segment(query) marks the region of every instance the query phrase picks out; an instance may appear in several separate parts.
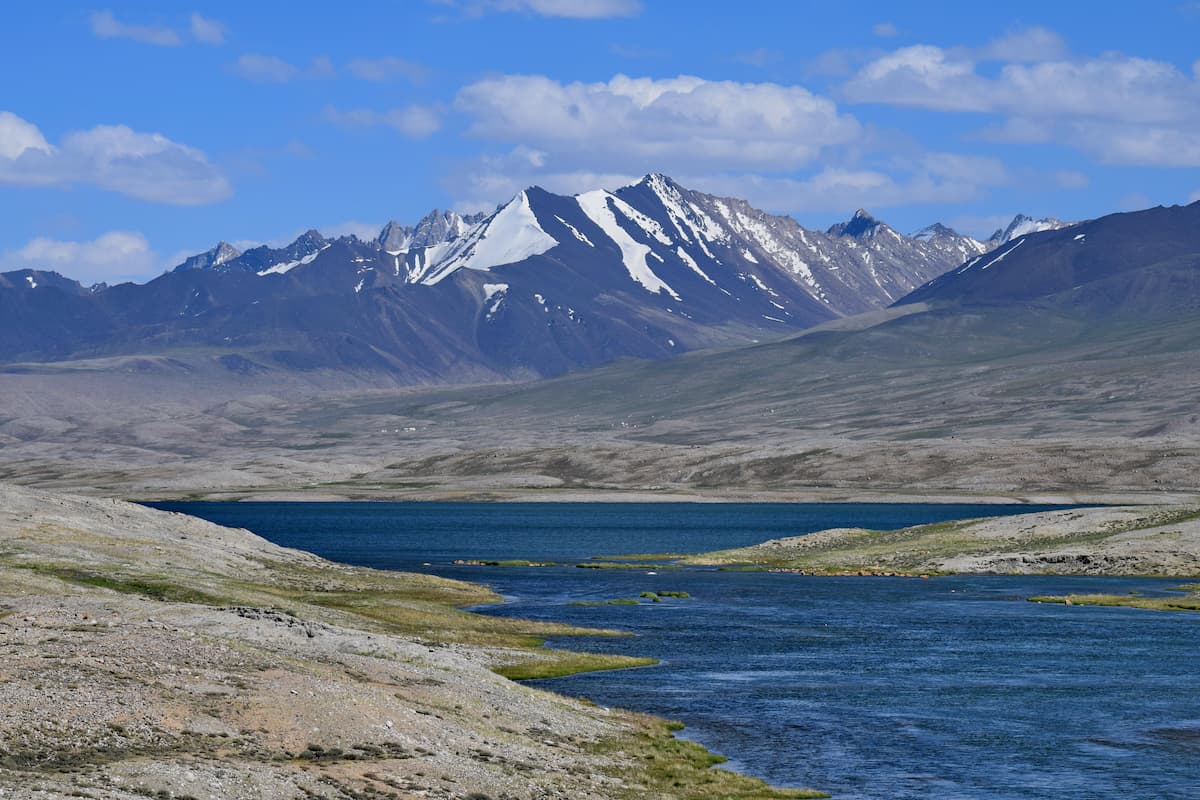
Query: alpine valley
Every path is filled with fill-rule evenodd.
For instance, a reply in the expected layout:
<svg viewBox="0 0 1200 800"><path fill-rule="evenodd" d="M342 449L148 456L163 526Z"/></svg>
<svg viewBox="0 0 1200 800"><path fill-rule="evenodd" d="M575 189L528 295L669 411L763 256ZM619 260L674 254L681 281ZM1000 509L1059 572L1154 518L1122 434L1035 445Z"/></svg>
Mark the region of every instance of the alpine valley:
<svg viewBox="0 0 1200 800"><path fill-rule="evenodd" d="M221 368L234 373L344 373L376 385L482 382L551 376L624 358L659 359L701 348L745 344L781 337L814 325L886 307L944 272L1030 231L1062 226L1061 222L1020 217L985 243L936 224L907 238L863 211L824 232L806 230L790 218L768 215L739 200L715 197L682 187L664 175L652 174L625 188L562 197L533 186L487 215L467 216L436 210L411 228L391 221L372 242L350 237L327 239L312 229L284 248L257 247L242 253L224 241L147 283L85 287L51 272L24 270L0 274L0 362L64 362L121 356L168 357L174 369Z"/></svg>
<svg viewBox="0 0 1200 800"><path fill-rule="evenodd" d="M390 222L373 242L307 233L285 248L238 251L223 243L146 284L87 288L47 271L8 272L1 277L0 478L40 486L150 497L521 498L621 497L763 499L968 498L1100 501L1191 498L1200 491L1200 417L1193 377L1200 368L1196 311L1200 304L1200 203L1116 214L1071 224L1020 217L983 243L936 224L907 237L862 212L822 233L651 174L629 187L565 197L531 187L483 218L436 211L411 228Z"/></svg>

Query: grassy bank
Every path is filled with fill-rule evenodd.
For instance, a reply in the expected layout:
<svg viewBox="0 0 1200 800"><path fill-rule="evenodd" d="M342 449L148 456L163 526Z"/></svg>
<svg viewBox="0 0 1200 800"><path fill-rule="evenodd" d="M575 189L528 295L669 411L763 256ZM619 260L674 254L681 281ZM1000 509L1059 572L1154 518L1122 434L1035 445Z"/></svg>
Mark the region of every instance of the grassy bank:
<svg viewBox="0 0 1200 800"><path fill-rule="evenodd" d="M1122 507L1068 510L983 519L942 522L889 531L858 528L831 529L807 535L771 540L753 546L680 557L678 563L799 572L812 575L865 575L918 576L951 573L978 573L1183 576L1200 573L1200 510L1193 506L1171 507Z"/></svg>
<svg viewBox="0 0 1200 800"><path fill-rule="evenodd" d="M1043 595L1028 598L1030 602L1062 604L1069 606L1090 606L1125 607L1157 611L1181 611L1200 612L1200 585L1190 584L1176 588L1186 594L1150 597L1135 595L1095 594Z"/></svg>

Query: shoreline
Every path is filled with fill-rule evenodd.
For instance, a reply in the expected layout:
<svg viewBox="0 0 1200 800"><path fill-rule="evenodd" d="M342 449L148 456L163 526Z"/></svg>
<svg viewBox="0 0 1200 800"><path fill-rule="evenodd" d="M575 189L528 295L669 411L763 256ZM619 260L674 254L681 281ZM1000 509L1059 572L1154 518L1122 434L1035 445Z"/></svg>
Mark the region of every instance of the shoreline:
<svg viewBox="0 0 1200 800"><path fill-rule="evenodd" d="M532 688L501 676L506 665L560 663L574 655L632 667L634 659L545 648L545 638L611 632L470 613L460 607L500 600L484 586L415 573L385 572L326 561L303 551L281 548L247 531L114 500L73 497L0 486L0 629L10 646L0 682L0 782L13 797L86 795L101 800L135 800L136 796L252 796L273 800L305 796L349 798L409 796L456 797L477 793L533 800L550 792L590 800L611 798L741 796L773 800L827 796L812 790L774 788L749 775L713 768L725 759L673 734L678 724Z"/></svg>
<svg viewBox="0 0 1200 800"><path fill-rule="evenodd" d="M1161 493L1129 492L1056 492L1019 494L927 492L908 493L883 491L823 490L776 492L769 491L724 493L659 492L648 490L550 490L399 492L382 491L334 492L298 489L236 490L130 493L122 499L136 503L207 502L317 502L476 503L480 504L535 503L645 503L714 505L729 504L856 504L983 505L1157 506L1200 502L1200 495L1184 492Z"/></svg>

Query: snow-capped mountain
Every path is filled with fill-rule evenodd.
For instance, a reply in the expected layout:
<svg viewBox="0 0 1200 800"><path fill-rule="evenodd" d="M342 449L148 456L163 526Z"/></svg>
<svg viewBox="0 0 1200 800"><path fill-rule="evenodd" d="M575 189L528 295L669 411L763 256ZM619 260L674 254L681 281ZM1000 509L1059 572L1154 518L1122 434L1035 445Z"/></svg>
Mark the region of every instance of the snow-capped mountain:
<svg viewBox="0 0 1200 800"><path fill-rule="evenodd" d="M416 248L429 247L459 237L487 215L481 214L464 216L452 211L443 211L435 209L412 227L402 225L394 220L387 223L376 240L384 250L394 255Z"/></svg>
<svg viewBox="0 0 1200 800"><path fill-rule="evenodd" d="M242 254L239 250L225 241L222 241L209 250L190 257L176 267L175 270L203 269L209 269L223 265L237 258Z"/></svg>
<svg viewBox="0 0 1200 800"><path fill-rule="evenodd" d="M1049 230L1057 230L1073 224L1050 217L1038 219L1032 218L1023 214L1017 214L1006 228L997 229L987 241L988 249L993 249L1027 234Z"/></svg>
<svg viewBox="0 0 1200 800"><path fill-rule="evenodd" d="M1136 212L1120 213L1068 225L1028 231L938 277L901 300L897 305L925 302L945 307L1056 309L1060 319L1104 319L1106 323L1144 321L1166 314L1194 317L1200 295L1197 268L1200 263L1200 202L1187 206L1159 207ZM1042 223L1018 216L1010 230L1018 233L1026 223Z"/></svg>
<svg viewBox="0 0 1200 800"><path fill-rule="evenodd" d="M935 223L914 233L910 237L942 252L949 261L964 262L974 257L989 251L992 247L991 243L983 242L959 233L953 229L939 223Z"/></svg>
<svg viewBox="0 0 1200 800"><path fill-rule="evenodd" d="M190 257L174 268L174 272L202 269L212 271L239 272L251 272L261 275L284 273L303 263L310 263L321 250L328 246L328 242L317 230L308 230L286 247L274 248L264 245L241 252L223 241L209 251Z"/></svg>
<svg viewBox="0 0 1200 800"><path fill-rule="evenodd" d="M69 318L58 318L52 353L39 349L35 314L31 334L11 339L0 334L0 360L58 358L75 353L173 352L199 346L226 350L263 369L355 369L386 373L400 383L551 375L624 357L660 358L698 348L780 336L828 320L886 306L977 252L984 245L939 227L908 238L863 211L824 232L807 230L790 218L767 214L740 200L716 197L682 187L664 175L652 174L624 188L565 196L530 187L486 216L468 217L436 210L411 228L390 222L374 240L328 239L312 229L282 249L262 246L240 253L223 243L143 286L128 284L78 298ZM54 304L47 293L38 302Z"/></svg>
<svg viewBox="0 0 1200 800"><path fill-rule="evenodd" d="M566 262L573 267L586 264L593 279L603 272L665 302L687 303L709 298L723 302L767 299L762 318L783 317L782 323L812 324L815 318L831 318L887 305L919 284L980 250L909 239L861 211L849 221L824 233L806 230L790 218L765 214L741 200L720 198L684 188L664 175L653 174L614 192L599 190L570 197L555 196L535 187L522 193L458 237L425 248L415 247L394 254L393 272L411 283L434 285L464 269L485 271L542 257Z"/></svg>

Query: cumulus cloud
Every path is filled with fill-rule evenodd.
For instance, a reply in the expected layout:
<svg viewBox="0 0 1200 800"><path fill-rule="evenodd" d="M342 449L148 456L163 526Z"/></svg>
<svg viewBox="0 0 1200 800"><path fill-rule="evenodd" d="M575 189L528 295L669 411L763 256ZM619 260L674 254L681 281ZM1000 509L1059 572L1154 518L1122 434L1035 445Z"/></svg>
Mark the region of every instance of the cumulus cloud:
<svg viewBox="0 0 1200 800"><path fill-rule="evenodd" d="M89 241L66 241L40 237L34 239L18 250L0 254L0 258L8 269L25 268L56 271L87 285L101 281L114 282L146 279L160 271L160 260L142 233L130 231L111 231Z"/></svg>
<svg viewBox="0 0 1200 800"><path fill-rule="evenodd" d="M439 0L441 4L459 9L467 16L475 17L494 12L517 12L543 16L582 19L596 19L638 16L643 8L640 0Z"/></svg>
<svg viewBox="0 0 1200 800"><path fill-rule="evenodd" d="M36 126L9 111L2 111L0 115L0 159L16 159L28 150L50 154L52 149Z"/></svg>
<svg viewBox="0 0 1200 800"><path fill-rule="evenodd" d="M428 69L422 65L397 57L385 57L376 59L355 59L346 64L346 71L356 78L377 82L383 82L400 79L416 84L424 82L428 76Z"/></svg>
<svg viewBox="0 0 1200 800"><path fill-rule="evenodd" d="M123 38L159 46L178 46L182 44L182 40L174 30L166 26L129 24L118 21L110 10L93 12L90 17L91 28L94 35L100 38Z"/></svg>
<svg viewBox="0 0 1200 800"><path fill-rule="evenodd" d="M422 138L430 136L441 128L441 118L437 109L431 106L411 105L383 111L364 109L340 110L332 106L327 106L323 112L324 118L329 122L347 127L359 127L382 126L390 127L411 138Z"/></svg>
<svg viewBox="0 0 1200 800"><path fill-rule="evenodd" d="M1200 79L1165 62L1112 53L1088 59L1067 59L1062 41L1049 30L1032 29L999 40L976 52L923 45L902 48L876 58L859 69L840 89L844 98L852 102L877 103L942 111L971 112L1000 116L1000 121L983 129L984 137L1001 142L1060 142L1088 153L1107 163L1164 166L1200 166ZM997 74L983 74L976 65L980 58L1004 60Z"/></svg>
<svg viewBox="0 0 1200 800"><path fill-rule="evenodd" d="M197 13L193 13L190 18L190 27L192 35L199 42L212 45L219 45L223 43L227 32L226 26L219 21L206 18Z"/></svg>
<svg viewBox="0 0 1200 800"><path fill-rule="evenodd" d="M913 205L963 202L979 198L987 186L1007 184L1011 177L1002 163L993 158L943 153L928 153L911 160L889 164L884 169L827 167L808 177L773 176L757 174L698 175L685 177L683 183L712 193L742 198L759 208L776 213L803 212L825 212L864 207L872 209Z"/></svg>
<svg viewBox="0 0 1200 800"><path fill-rule="evenodd" d="M151 202L179 205L194 205L214 202L228 197L233 191L228 180L198 149L174 142L157 133L139 133L125 126L98 126L89 130L66 133L57 147L51 146L34 125L9 112L0 112L0 184L32 186L67 186L86 184Z"/></svg>
<svg viewBox="0 0 1200 800"><path fill-rule="evenodd" d="M835 104L802 88L769 83L715 82L689 76L667 79L633 78L620 75L605 83L562 83L543 76L508 75L488 78L462 88L456 96L455 107L472 119L468 134L483 139L575 156L606 169L637 162L668 170L701 165L726 169L753 166L782 171L810 163L826 148L850 142L861 129L855 118L839 113Z"/></svg>
<svg viewBox="0 0 1200 800"><path fill-rule="evenodd" d="M593 171L585 169L573 169L569 165L557 163L545 152L519 145L506 153L486 155L461 166L444 180L447 190L457 198L456 209L461 213L473 213L489 211L521 190L532 185L538 185L550 191L562 194L573 194L598 188L613 189L634 182L640 176L630 173Z"/></svg>

